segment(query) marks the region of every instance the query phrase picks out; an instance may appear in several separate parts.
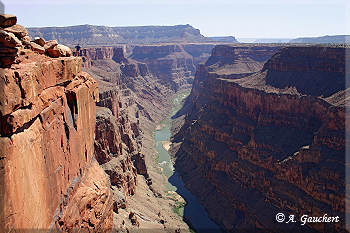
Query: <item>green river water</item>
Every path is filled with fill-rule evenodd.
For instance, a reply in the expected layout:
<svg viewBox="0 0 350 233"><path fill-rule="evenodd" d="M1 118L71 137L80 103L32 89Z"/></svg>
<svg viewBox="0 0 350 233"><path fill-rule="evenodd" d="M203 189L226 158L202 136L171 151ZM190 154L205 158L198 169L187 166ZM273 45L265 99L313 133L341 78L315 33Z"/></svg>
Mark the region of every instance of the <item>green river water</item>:
<svg viewBox="0 0 350 233"><path fill-rule="evenodd" d="M163 172L168 179L167 188L170 191L175 191L184 198L186 202L186 206L184 208L180 208L179 212L183 214L183 219L191 228L197 232L220 232L220 228L209 218L207 213L203 207L200 204L195 196L185 187L184 183L175 169L172 162L168 151L164 148L163 144L169 144L171 133L171 125L172 121L171 118L178 111L182 108L183 100L189 95L190 91L189 91L178 94L173 101L173 105L169 115L164 121L160 123L161 129L154 131L155 139L155 148L158 154L157 153L158 162L163 171Z"/></svg>

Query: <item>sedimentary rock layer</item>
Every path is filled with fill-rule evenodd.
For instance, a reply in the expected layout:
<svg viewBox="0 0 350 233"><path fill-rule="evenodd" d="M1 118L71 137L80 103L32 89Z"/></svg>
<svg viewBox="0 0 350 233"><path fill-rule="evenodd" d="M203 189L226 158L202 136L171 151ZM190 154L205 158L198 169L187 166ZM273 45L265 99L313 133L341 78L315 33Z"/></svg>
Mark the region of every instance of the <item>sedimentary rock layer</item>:
<svg viewBox="0 0 350 233"><path fill-rule="evenodd" d="M185 51L181 45L160 45L158 46L136 46L134 47L130 56L132 59L146 63L150 72L160 79L163 84L170 84L172 89L176 91L183 87L188 88L192 82L195 71L195 67L193 61L193 57Z"/></svg>
<svg viewBox="0 0 350 233"><path fill-rule="evenodd" d="M89 45L114 45L122 43L127 44L143 44L169 42L175 42L179 43L188 42L199 42L212 41L200 34L200 30L194 28L190 25L162 26L150 26L128 27L112 27L88 25L77 25L79 26L59 27L32 28L28 28L29 36L34 37L39 36L49 40L53 39L57 40L61 43L69 45L84 44L84 46Z"/></svg>
<svg viewBox="0 0 350 233"><path fill-rule="evenodd" d="M1 212L0 223L1 229L6 231L14 229L45 229L54 228L67 231L76 228L84 228L92 230L110 229L113 225L112 214L112 199L109 187L109 180L94 158L95 112L95 103L98 99L97 83L86 73L81 71L81 58L63 58L53 59L22 48L18 59L19 63L1 71L0 87L1 97L0 102L1 142Z"/></svg>
<svg viewBox="0 0 350 233"><path fill-rule="evenodd" d="M310 95L328 97L340 91L345 89L345 84L346 60L350 58L349 56L347 59L344 47L330 47L314 46L312 47L291 47L288 49L282 50L278 53L270 60L265 65L263 71L267 70L266 79L266 84L278 88L295 87L300 93Z"/></svg>
<svg viewBox="0 0 350 233"><path fill-rule="evenodd" d="M308 94L322 93L325 77L344 80L345 74L343 67L345 56L345 48L321 47L299 47L284 48L266 63L262 71L246 76L251 67L259 67L245 62L241 63L237 58L241 54L252 53L256 60L263 57L262 49L247 49L241 48L237 51L233 46L217 46L213 51L212 57L198 69L191 94L183 111L187 111L183 127L174 137L174 142L183 142L173 149L176 160L175 166L180 173L189 190L195 194L214 220L224 229L232 231L245 230L281 231L308 231L312 230L325 231L344 230L345 198L345 108L333 105L318 96ZM339 216L340 223L308 223L301 227L300 220L301 215L324 216ZM275 215L281 212L288 216L293 214L298 222L294 224L278 223ZM312 72L313 84L298 92L300 85L307 83L305 80ZM327 83L338 87L331 90L341 90L345 83L327 80ZM285 80L285 86L290 88L278 89L275 80ZM278 75L278 70L292 75ZM295 77L304 77L298 81Z"/></svg>
<svg viewBox="0 0 350 233"><path fill-rule="evenodd" d="M210 55L210 53L215 44L206 44L161 44L153 45L133 46L115 47L89 48L81 50L81 55L83 59L83 66L87 68L103 66L108 65L102 62L103 60L108 61L114 60L113 61L122 65L118 65L124 76L136 77L139 76L154 76L160 84L169 88L173 91L180 91L189 88L192 84L197 65L201 62L205 61ZM113 67L109 64L109 70L113 72ZM116 75L122 75L120 73Z"/></svg>

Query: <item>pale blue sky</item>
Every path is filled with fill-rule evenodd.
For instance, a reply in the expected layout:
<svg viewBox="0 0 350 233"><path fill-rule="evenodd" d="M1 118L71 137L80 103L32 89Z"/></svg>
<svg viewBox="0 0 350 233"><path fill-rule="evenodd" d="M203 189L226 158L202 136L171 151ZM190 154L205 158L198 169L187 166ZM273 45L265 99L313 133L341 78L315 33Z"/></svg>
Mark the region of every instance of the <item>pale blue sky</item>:
<svg viewBox="0 0 350 233"><path fill-rule="evenodd" d="M58 26L89 24L94 25L117 26L156 25L168 25L189 24L201 30L202 34L206 36L217 36L232 35L238 38L292 38L306 36L316 36L350 34L350 25L349 20L350 0L247 0L243 1L227 0L217 0L213 1L203 0L179 0L175 2L163 0L126 0L122 1L102 0L63 0L59 1L25 0L1 0L5 5L5 12L17 15L19 24L29 27Z"/></svg>

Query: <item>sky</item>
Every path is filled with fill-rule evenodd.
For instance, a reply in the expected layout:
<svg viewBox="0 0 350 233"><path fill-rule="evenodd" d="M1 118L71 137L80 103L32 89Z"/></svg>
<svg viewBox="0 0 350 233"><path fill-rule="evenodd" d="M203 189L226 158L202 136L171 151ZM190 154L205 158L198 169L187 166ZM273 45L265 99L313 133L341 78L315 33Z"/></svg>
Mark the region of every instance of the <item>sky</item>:
<svg viewBox="0 0 350 233"><path fill-rule="evenodd" d="M93 25L116 26L168 25L189 24L199 29L204 36L234 36L238 38L291 38L350 34L350 0L227 0L179 0L175 1L163 0L94 0L62 0L58 1L26 0L1 0L5 7L5 13L17 15L18 23L28 27L67 26L88 24Z"/></svg>

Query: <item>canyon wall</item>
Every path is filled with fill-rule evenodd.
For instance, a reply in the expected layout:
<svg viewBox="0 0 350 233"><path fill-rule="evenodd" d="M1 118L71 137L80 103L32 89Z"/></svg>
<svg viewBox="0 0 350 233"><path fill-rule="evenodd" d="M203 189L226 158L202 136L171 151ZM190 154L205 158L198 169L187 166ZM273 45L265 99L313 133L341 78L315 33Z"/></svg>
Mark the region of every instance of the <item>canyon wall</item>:
<svg viewBox="0 0 350 233"><path fill-rule="evenodd" d="M193 57L185 51L181 45L161 45L155 46L151 45L147 46L135 46L132 51L130 58L139 61L146 63L151 73L160 79L164 85L171 85L171 89L177 91L182 88L189 88L193 80L193 76L196 68L193 61Z"/></svg>
<svg viewBox="0 0 350 233"><path fill-rule="evenodd" d="M211 51L215 44L205 43L201 44L161 44L153 45L110 47L99 47L82 49L81 54L83 61L83 67L89 68L94 67L103 67L108 66L107 72L112 72L116 73L117 79L123 76L135 78L139 76L145 77L148 76L153 76L154 81L168 89L173 93L187 89L191 87L196 69L198 64L206 60L210 55ZM120 73L116 72L112 66L119 67ZM111 75L105 74L100 77L110 76ZM123 80L130 83L130 80ZM144 92L148 92L145 88ZM114 64L114 62L119 64Z"/></svg>
<svg viewBox="0 0 350 233"><path fill-rule="evenodd" d="M77 44L81 44L85 46L90 46L94 45L101 46L123 44L139 44L162 43L166 42L177 43L190 42L194 43L199 42L208 42L212 40L203 36L200 32L200 30L192 27L193 26L186 24L188 25L162 26L148 26L114 27L87 25L82 25L63 27L61 27L28 28L29 35L32 37L42 37L48 40L56 40L61 43L73 46Z"/></svg>
<svg viewBox="0 0 350 233"><path fill-rule="evenodd" d="M305 231L344 231L345 197L345 113L344 107L345 47L291 47L283 48L262 66L268 55L264 52L272 48L238 48L231 46L217 46L206 63L199 66L194 82L192 92L183 110L179 113L177 121L183 125L179 131L175 126L172 151L176 160L175 165L189 190L194 193L213 219L224 229L232 232L257 230L278 232ZM318 216L339 216L340 223L307 223L302 227L300 220L301 215ZM251 64L244 59L237 59L243 54L251 54L250 58L262 62ZM276 221L276 213L285 213L286 221L282 223ZM286 224L289 215L294 215L297 222ZM304 79L309 78L313 79L311 83ZM334 93L328 98L322 98ZM256 72L260 66L261 71Z"/></svg>
<svg viewBox="0 0 350 233"><path fill-rule="evenodd" d="M1 209L0 226L5 231L20 229L57 229L65 231L75 228L83 228L93 230L106 230L113 228L112 209L112 199L109 179L99 166L94 157L95 115L95 103L99 99L97 84L87 73L81 71L81 58L70 57L62 58L50 58L45 55L20 47L16 63L9 68L1 69L1 102L0 106L1 138Z"/></svg>

